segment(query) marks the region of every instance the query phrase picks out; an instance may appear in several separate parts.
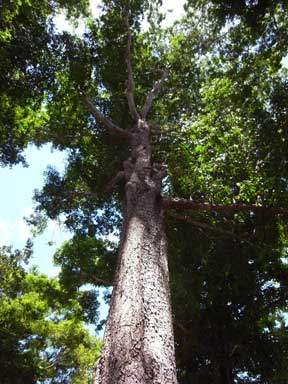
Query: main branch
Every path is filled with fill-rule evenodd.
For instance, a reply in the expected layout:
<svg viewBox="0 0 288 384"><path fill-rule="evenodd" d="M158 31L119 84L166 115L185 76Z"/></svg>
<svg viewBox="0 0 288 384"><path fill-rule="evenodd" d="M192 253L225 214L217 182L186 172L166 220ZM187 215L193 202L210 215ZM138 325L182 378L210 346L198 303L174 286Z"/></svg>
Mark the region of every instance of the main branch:
<svg viewBox="0 0 288 384"><path fill-rule="evenodd" d="M271 214L279 214L288 215L288 208L280 207L274 207L244 204L237 203L233 204L215 204L194 202L194 201L184 199L168 198L163 198L163 205L166 209L187 210L202 210L206 211L227 212L239 212L243 211L250 212L259 212Z"/></svg>
<svg viewBox="0 0 288 384"><path fill-rule="evenodd" d="M128 17L128 15L125 19L125 21L127 29L128 40L127 45L127 58L126 56L127 67L128 73L127 88L126 92L129 109L131 113L133 118L136 122L138 121L140 117L138 113L135 105L134 94L135 85L134 84L131 55L132 38L131 33Z"/></svg>
<svg viewBox="0 0 288 384"><path fill-rule="evenodd" d="M98 122L102 124L108 129L111 134L119 136L123 138L128 139L132 138L132 134L129 132L119 127L113 123L110 119L106 117L101 113L99 109L96 108L94 104L90 101L88 97L81 93L80 98L83 103L96 119Z"/></svg>
<svg viewBox="0 0 288 384"><path fill-rule="evenodd" d="M141 114L142 118L146 118L147 115L151 107L152 103L154 99L161 89L165 81L168 76L168 71L166 70L164 70L160 79L154 83L153 87L149 93L148 92L144 106L142 107Z"/></svg>

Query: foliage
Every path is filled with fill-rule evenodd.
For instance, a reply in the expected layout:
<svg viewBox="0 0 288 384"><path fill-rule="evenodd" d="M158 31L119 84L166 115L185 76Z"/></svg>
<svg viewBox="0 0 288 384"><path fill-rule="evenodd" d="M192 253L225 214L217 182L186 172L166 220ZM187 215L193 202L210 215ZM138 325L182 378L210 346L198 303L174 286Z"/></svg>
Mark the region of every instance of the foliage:
<svg viewBox="0 0 288 384"><path fill-rule="evenodd" d="M287 327L280 311L287 308L287 265L283 262L287 245L287 219L273 218L264 215L191 213L185 226L169 218L168 236L170 247L170 269L175 318L176 343L180 382L263 383L284 383L288 380L284 368L287 363ZM283 119L287 122L287 111L284 107L279 114L274 100L279 91L286 89L287 77L286 70L281 68L281 61L287 52L281 41L285 39L287 20L287 13L283 13L276 7L274 14L278 21L277 30L273 23L273 15L267 14L261 21L261 30L247 26L247 18L231 20L226 31L214 29L217 22L215 15L210 28L211 18L204 25L212 32L204 34L202 54L194 56L194 84L191 91L190 104L183 103L183 87L174 88L173 98L178 110L182 112L178 119L183 140L175 139L170 147L175 150L169 158L169 169L170 187L173 194L198 201L220 203L240 202L267 205L287 205L287 145L286 130L282 129ZM182 24L182 34L193 33L199 16L203 21L203 13L197 14L191 3L190 12ZM186 49L193 55L192 48L181 39L181 58ZM205 2L201 2L205 12L213 16L205 7ZM259 37L265 27L265 39ZM284 91L281 97L286 98L288 92Z"/></svg>
<svg viewBox="0 0 288 384"><path fill-rule="evenodd" d="M234 234L229 230L231 223L227 226L227 217L213 216L224 232L219 234L211 222L210 214L205 220L212 226L207 231L186 223L181 225L170 219L168 230L170 240L170 255L171 280L175 320L175 333L180 382L225 383L233 379L235 383L249 382L274 383L284 383L288 380L285 368L287 364L287 326L281 311L287 309L287 263L283 259L285 250L277 251L277 223L269 217L242 217L242 224L234 217ZM243 372L247 373L246 379L241 379ZM185 241L188 235L190 242Z"/></svg>
<svg viewBox="0 0 288 384"><path fill-rule="evenodd" d="M113 274L115 269L116 259L116 253L115 244L98 239L91 235L78 235L63 244L56 252L54 256L54 261L56 265L61 266L61 271L59 275L59 280L61 284L70 294L86 284L110 286L113 285ZM89 322L95 324L97 319L93 318L94 313L93 309L97 303L90 290L85 291L87 296L83 299L88 301L84 307L87 308L87 314L90 314Z"/></svg>
<svg viewBox="0 0 288 384"><path fill-rule="evenodd" d="M0 98L0 165L12 165L21 162L26 164L21 152L31 142L41 142L39 130L45 127L47 117L43 103L55 81L55 60L57 35L56 35L52 17L61 9L66 9L68 17L77 17L87 11L87 0L76 1L70 0L50 1L52 0L38 1L3 0L1 4L0 25L0 71L1 75Z"/></svg>
<svg viewBox="0 0 288 384"><path fill-rule="evenodd" d="M99 357L100 342L94 337L89 335L88 330L83 327L83 322L86 318L81 305L82 300L86 298L85 292L78 292L72 296L63 291L57 279L53 278L49 279L34 268L31 272L26 272L23 263L27 262L31 254L31 244L29 243L23 251L14 251L9 247L1 247L0 254L0 265L1 269L0 282L1 291L0 300L1 347L0 360L1 371L0 380L2 384L19 383L90 383L95 361Z"/></svg>

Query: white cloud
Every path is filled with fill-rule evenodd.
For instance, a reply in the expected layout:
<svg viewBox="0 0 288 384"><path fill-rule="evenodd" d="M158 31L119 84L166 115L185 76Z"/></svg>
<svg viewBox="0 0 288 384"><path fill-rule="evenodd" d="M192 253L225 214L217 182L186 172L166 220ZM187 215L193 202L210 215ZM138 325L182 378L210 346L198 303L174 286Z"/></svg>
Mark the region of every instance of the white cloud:
<svg viewBox="0 0 288 384"><path fill-rule="evenodd" d="M105 239L111 242L116 244L119 243L119 235L118 235L114 233L112 233L108 234L109 235L103 237L103 239Z"/></svg>
<svg viewBox="0 0 288 384"><path fill-rule="evenodd" d="M23 214L25 217L30 215L34 213L34 209L31 207L27 207L23 209Z"/></svg>
<svg viewBox="0 0 288 384"><path fill-rule="evenodd" d="M101 12L101 8L102 2L101 0L90 0L90 9L92 13L95 18L98 17Z"/></svg>
<svg viewBox="0 0 288 384"><path fill-rule="evenodd" d="M186 0L177 0L177 2L174 0L163 0L162 11L166 13L166 17L162 24L162 25L166 27L170 25L176 20L181 18L184 14L183 6ZM66 31L71 33L75 33L80 36L84 33L85 29L85 24L83 20L79 19L77 28L70 23L66 18L66 14L62 12L54 17L54 22L58 31ZM89 7L92 14L97 19L101 13L102 5L102 0L90 0L90 5ZM143 28L146 29L147 27L147 21L144 21Z"/></svg>
<svg viewBox="0 0 288 384"><path fill-rule="evenodd" d="M166 17L163 23L165 25L163 26L168 26L172 24L174 21L179 19L184 15L184 11L183 6L185 2L185 0L177 0L177 2L174 0L163 0L163 4L162 9L163 7L164 12L166 12Z"/></svg>
<svg viewBox="0 0 288 384"><path fill-rule="evenodd" d="M27 207L22 209L24 210L14 220L10 220L6 218L0 217L0 245L9 245L13 244L14 248L20 248L24 246L27 240L31 235L29 227L22 217L30 215L33 211L33 207Z"/></svg>
<svg viewBox="0 0 288 384"><path fill-rule="evenodd" d="M83 20L81 19L77 20L78 24L79 25L75 28L66 18L66 16L64 12L60 13L54 17L54 22L56 27L59 32L64 31L66 31L70 33L74 33L80 36L81 34L82 36L85 31L85 24ZM92 14L95 18L99 17L99 16L101 12L101 7L102 1L100 0L90 0L90 5L89 7Z"/></svg>
<svg viewBox="0 0 288 384"><path fill-rule="evenodd" d="M288 55L287 55L282 59L281 63L283 68L284 68L288 69Z"/></svg>
<svg viewBox="0 0 288 384"><path fill-rule="evenodd" d="M10 229L9 228L9 223L5 220L1 218L0 219L0 245L8 245L11 233Z"/></svg>
<svg viewBox="0 0 288 384"><path fill-rule="evenodd" d="M78 22L78 27L76 28L66 19L66 15L63 13L61 13L54 17L54 22L57 30L60 32L66 31L70 33L76 33L77 35L81 35L84 33L85 29L85 25L83 21L83 20L80 19Z"/></svg>
<svg viewBox="0 0 288 384"><path fill-rule="evenodd" d="M15 234L24 244L27 240L31 235L29 227L23 218L18 218L13 226L15 230Z"/></svg>

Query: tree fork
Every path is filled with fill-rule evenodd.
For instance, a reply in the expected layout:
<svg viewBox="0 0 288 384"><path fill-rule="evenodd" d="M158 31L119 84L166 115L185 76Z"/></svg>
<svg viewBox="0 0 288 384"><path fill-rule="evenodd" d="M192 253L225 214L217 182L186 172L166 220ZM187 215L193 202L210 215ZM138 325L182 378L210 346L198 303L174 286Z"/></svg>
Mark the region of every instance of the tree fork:
<svg viewBox="0 0 288 384"><path fill-rule="evenodd" d="M87 96L82 93L80 93L80 99L82 102L92 114L96 119L97 121L105 126L112 135L116 135L126 139L131 139L133 135L129 132L119 127L115 124L108 118L102 114L100 110L95 106Z"/></svg>

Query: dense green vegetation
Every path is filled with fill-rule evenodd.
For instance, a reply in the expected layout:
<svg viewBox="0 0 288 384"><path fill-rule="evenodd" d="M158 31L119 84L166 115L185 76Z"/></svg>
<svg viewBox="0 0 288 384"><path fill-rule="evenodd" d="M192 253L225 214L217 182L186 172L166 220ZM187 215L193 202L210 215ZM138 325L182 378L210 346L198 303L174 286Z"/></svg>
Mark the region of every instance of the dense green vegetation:
<svg viewBox="0 0 288 384"><path fill-rule="evenodd" d="M62 268L59 279L48 279L35 270L26 273L23 264L31 248L16 253L6 247L1 250L1 359L2 383L65 382L69 383L88 382L91 369L99 354L99 344L83 327L83 321L96 323L97 296L93 291L78 290L87 283L96 286L112 286L118 246L104 239L108 234L119 233L122 218L121 209L124 198L124 183L120 182L112 191L107 187L127 156L127 150L122 141L110 135L81 102L80 94L86 94L102 112L122 127L128 128L132 121L125 95L127 72L125 61L127 40L124 17L129 10L133 41L133 63L136 105L142 105L146 94L163 69L168 68L169 76L150 113L150 120L156 121L152 136L155 161L166 164L168 170L163 195L216 204L247 204L288 207L288 112L288 78L282 61L287 55L288 8L285 1L265 0L251 1L187 1L184 18L167 29L161 29L158 2L140 1L103 1L103 11L98 21L90 17L86 2L63 1L59 2L3 2L0 18L0 91L0 160L2 165L13 165L24 160L21 153L28 143L52 142L54 147L70 153L63 176L51 167L46 174L46 185L36 195L39 210L52 220L61 214L75 237L56 252L55 261ZM283 313L288 307L287 215L271 215L268 209L261 212L170 211L165 217L169 247L169 262L179 383L252 383L283 384L287 382L288 345L287 326ZM86 17L87 29L83 37L55 32L52 17L59 8L66 8L71 18L81 14ZM144 31L140 28L143 14L148 14L149 28Z"/></svg>
<svg viewBox="0 0 288 384"><path fill-rule="evenodd" d="M90 316L84 309L88 294L84 291L71 294L61 288L56 278L48 279L45 275L38 272L35 268L28 272L24 268L31 255L31 243L28 243L23 251L14 251L9 247L0 247L0 266L1 270L0 279L1 288L0 303L1 346L0 351L0 361L1 367L0 380L2 384L24 383L90 383L95 363L100 354L100 342L94 337L90 336L88 330L84 328L83 323ZM94 307L93 316L91 320L95 320L95 309Z"/></svg>

